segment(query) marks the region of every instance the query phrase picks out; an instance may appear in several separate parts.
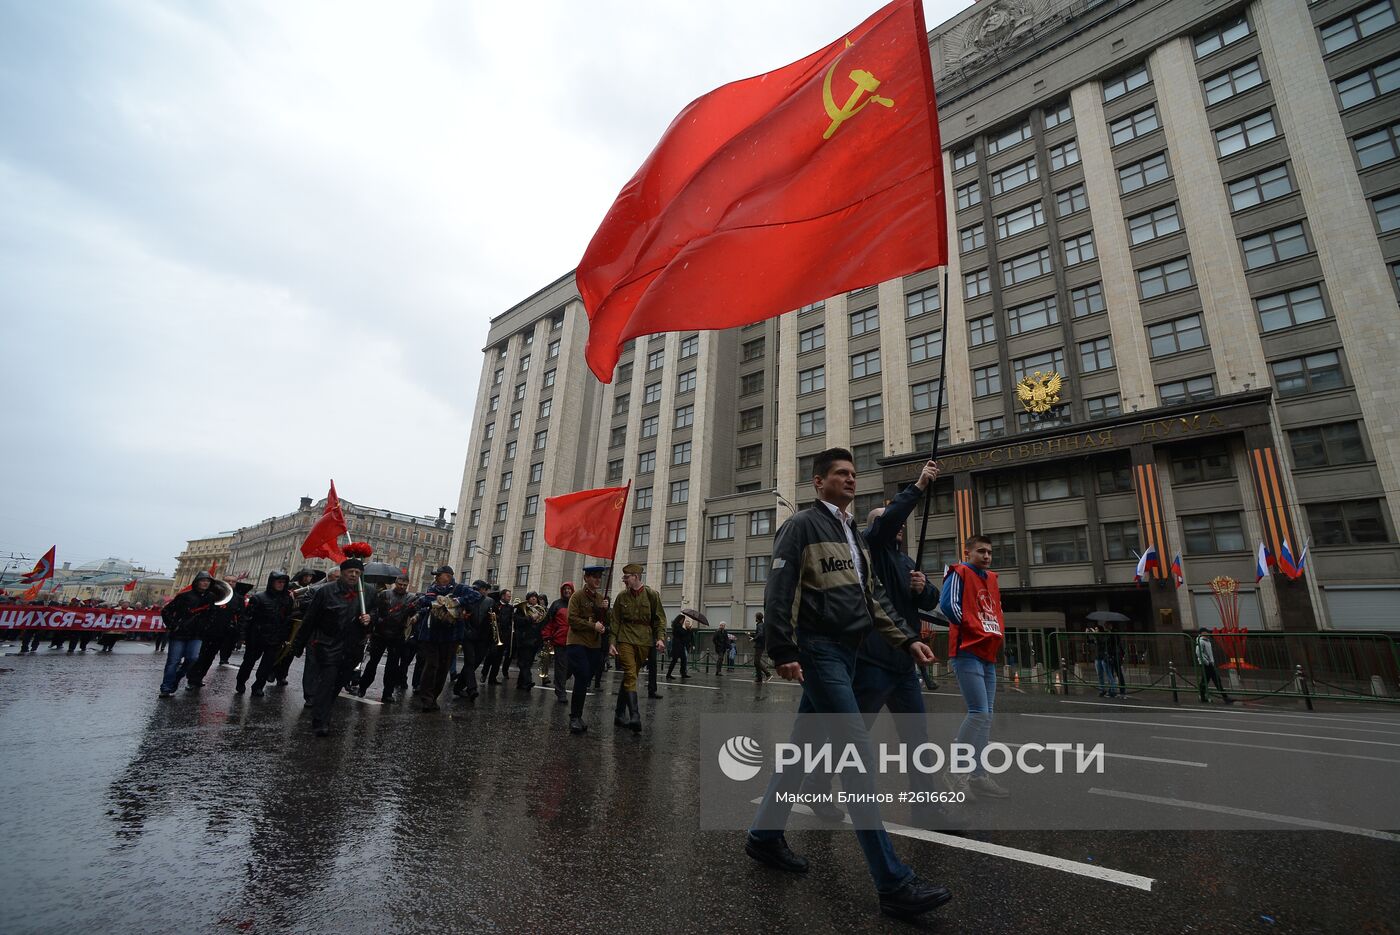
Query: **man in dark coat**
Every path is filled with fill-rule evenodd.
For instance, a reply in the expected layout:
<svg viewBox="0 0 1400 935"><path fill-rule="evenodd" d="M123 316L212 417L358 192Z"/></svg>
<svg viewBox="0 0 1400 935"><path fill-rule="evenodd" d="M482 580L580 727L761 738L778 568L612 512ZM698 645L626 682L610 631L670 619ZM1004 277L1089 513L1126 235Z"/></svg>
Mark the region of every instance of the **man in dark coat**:
<svg viewBox="0 0 1400 935"><path fill-rule="evenodd" d="M483 682L495 685L501 684L502 676L508 679L508 670L513 654L512 648L515 608L511 602L512 592L508 589L503 589L498 592L493 592L488 595L495 603L496 623L495 633L491 633L491 627L487 626L488 644L486 660L482 674ZM499 645L495 645L492 641L493 637L499 640Z"/></svg>
<svg viewBox="0 0 1400 935"><path fill-rule="evenodd" d="M461 617L475 610L481 596L471 589L455 582L453 569L445 564L435 572L434 584L414 602L417 618L415 632L422 671L417 696L422 712L439 710L438 698L442 691L460 638ZM439 598L446 598L439 604Z"/></svg>
<svg viewBox="0 0 1400 935"><path fill-rule="evenodd" d="M688 657L692 642L692 629L686 625L689 619L685 614L679 614L671 621L672 642L670 662L668 668L668 679L674 675L674 671L678 662L680 663L682 679L689 679L688 670Z"/></svg>
<svg viewBox="0 0 1400 935"><path fill-rule="evenodd" d="M384 678L383 703L393 703L400 668L400 654L404 648L407 616L412 608L412 597L408 592L408 577L400 574L395 581L393 587L380 592L375 601L375 618L369 646L369 656L358 684L357 693L363 698L375 678L381 656L387 655Z"/></svg>
<svg viewBox="0 0 1400 935"><path fill-rule="evenodd" d="M372 621L369 611L374 593L366 589L361 580L364 564L362 557L350 556L341 563L339 579L315 590L297 635L297 650L307 649L319 673L312 699L313 729L317 737L328 736L333 703L363 654L365 636Z"/></svg>
<svg viewBox="0 0 1400 935"><path fill-rule="evenodd" d="M162 610L162 619L169 637L169 648L160 691L160 697L169 697L176 689L181 678L185 676L198 659L201 646L200 636L206 616L214 606L216 595L212 588L213 578L206 572L198 572L189 588L176 595Z"/></svg>
<svg viewBox="0 0 1400 935"><path fill-rule="evenodd" d="M275 664L276 683L280 686L287 685L289 669L293 658L291 647L302 621L305 609L309 606L312 593L310 587L326 577L326 572L304 568L295 573L290 586L294 599L294 605L291 628L287 643L283 650L279 652Z"/></svg>
<svg viewBox="0 0 1400 935"><path fill-rule="evenodd" d="M291 618L295 602L289 588L291 578L283 571L274 571L269 574L265 590L250 597L244 612L245 630L245 646L244 657L237 673L235 692L242 695L249 677L256 667L256 675L252 692L252 697L262 697L264 684L275 675L277 657L291 633Z"/></svg>
<svg viewBox="0 0 1400 935"><path fill-rule="evenodd" d="M463 657L463 664L453 685L453 694L458 697L467 697L469 701L474 701L479 693L475 669L484 662L490 649L495 645L491 637L490 615L497 610L496 600L489 596L490 586L485 580L477 579L471 587L479 596L469 615L464 615L459 627L459 636Z"/></svg>
<svg viewBox="0 0 1400 935"><path fill-rule="evenodd" d="M222 605L217 605L207 616L198 659L188 674L189 685L198 688L203 687L203 682L216 657L221 656L223 666L237 643L247 591L251 590L251 585L239 582L231 585L233 593L229 600Z"/></svg>
<svg viewBox="0 0 1400 935"><path fill-rule="evenodd" d="M535 661L542 644L541 627L545 620L545 609L542 595L532 591L527 594L524 602L517 606L514 615L514 649L518 671L516 689L529 690L534 687L533 676Z"/></svg>

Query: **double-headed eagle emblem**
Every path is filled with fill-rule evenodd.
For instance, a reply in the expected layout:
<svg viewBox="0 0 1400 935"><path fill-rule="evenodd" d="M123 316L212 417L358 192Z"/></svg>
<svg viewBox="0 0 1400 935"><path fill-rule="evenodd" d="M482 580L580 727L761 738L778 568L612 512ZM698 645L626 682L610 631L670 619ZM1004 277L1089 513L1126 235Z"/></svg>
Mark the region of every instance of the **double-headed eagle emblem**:
<svg viewBox="0 0 1400 935"><path fill-rule="evenodd" d="M1053 371L1046 373L1036 371L1016 383L1016 391L1023 407L1028 413L1041 414L1060 404L1060 391L1063 385L1063 377L1058 373Z"/></svg>

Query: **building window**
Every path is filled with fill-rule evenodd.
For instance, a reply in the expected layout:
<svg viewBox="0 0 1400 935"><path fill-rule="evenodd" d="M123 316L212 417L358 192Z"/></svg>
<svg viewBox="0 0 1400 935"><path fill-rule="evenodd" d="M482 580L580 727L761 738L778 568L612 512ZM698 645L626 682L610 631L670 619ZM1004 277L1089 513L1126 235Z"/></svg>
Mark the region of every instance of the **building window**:
<svg viewBox="0 0 1400 935"><path fill-rule="evenodd" d="M975 164L977 160L977 156L975 148L970 145L953 153L953 169L956 171L969 167Z"/></svg>
<svg viewBox="0 0 1400 935"><path fill-rule="evenodd" d="M560 340L556 339L548 343L547 350L547 359L553 359L559 357L560 347Z"/></svg>
<svg viewBox="0 0 1400 935"><path fill-rule="evenodd" d="M480 479L475 482L474 491L474 497L477 499L483 498L485 491L485 479ZM379 532L376 528L376 534Z"/></svg>
<svg viewBox="0 0 1400 935"><path fill-rule="evenodd" d="M1147 330L1152 356L1157 357L1206 346L1200 314L1188 316L1148 326Z"/></svg>
<svg viewBox="0 0 1400 935"><path fill-rule="evenodd" d="M850 335L853 337L877 331L879 327L878 308L872 307L852 313L849 317L850 323Z"/></svg>
<svg viewBox="0 0 1400 935"><path fill-rule="evenodd" d="M524 515L529 516L536 515L538 511L539 495L535 494L531 494L526 497L524 508Z"/></svg>
<svg viewBox="0 0 1400 935"><path fill-rule="evenodd" d="M686 542L686 527L687 521L684 519L676 519L674 520L668 520L666 524L667 544L682 544Z"/></svg>
<svg viewBox="0 0 1400 935"><path fill-rule="evenodd" d="M1246 551L1245 537L1238 511L1180 517L1184 549L1188 554L1201 555Z"/></svg>
<svg viewBox="0 0 1400 935"><path fill-rule="evenodd" d="M668 497L668 504L675 505L683 504L688 502L689 483L688 478L670 482Z"/></svg>
<svg viewBox="0 0 1400 935"><path fill-rule="evenodd" d="M1105 82L1103 86L1103 99L1105 103L1112 101L1130 92L1146 85L1150 81L1146 64L1141 64Z"/></svg>
<svg viewBox="0 0 1400 935"><path fill-rule="evenodd" d="M1158 391L1161 404L1165 406L1211 399L1216 395L1213 375L1204 375L1180 381L1158 384Z"/></svg>
<svg viewBox="0 0 1400 935"><path fill-rule="evenodd" d="M806 455L798 458L797 465L797 477L804 483L815 476L814 467L815 455Z"/></svg>
<svg viewBox="0 0 1400 935"><path fill-rule="evenodd" d="M916 318L926 313L939 310L941 306L940 296L937 287L931 287L926 289L906 295L906 319Z"/></svg>
<svg viewBox="0 0 1400 935"><path fill-rule="evenodd" d="M975 180L958 188L955 191L957 210L963 210L975 206L981 203L979 182Z"/></svg>
<svg viewBox="0 0 1400 935"><path fill-rule="evenodd" d="M1327 316L1319 286L1313 285L1298 288L1286 292L1261 297L1255 300L1255 306L1260 318L1261 330L1269 332L1325 319Z"/></svg>
<svg viewBox="0 0 1400 935"><path fill-rule="evenodd" d="M1238 211L1291 194L1294 190L1286 165L1279 165L1255 174L1232 181L1227 186L1233 210Z"/></svg>
<svg viewBox="0 0 1400 935"><path fill-rule="evenodd" d="M1026 282L1050 273L1052 269L1049 248L1043 247L1038 250L1023 254L1001 263L1001 270L1003 285L1010 286Z"/></svg>
<svg viewBox="0 0 1400 935"><path fill-rule="evenodd" d="M1395 123L1357 137L1352 141L1361 168L1366 169L1394 159L1400 154L1400 123Z"/></svg>
<svg viewBox="0 0 1400 935"><path fill-rule="evenodd" d="M741 379L741 389L740 396L746 396L752 395L763 392L764 387L764 371L757 372L744 375Z"/></svg>
<svg viewBox="0 0 1400 935"><path fill-rule="evenodd" d="M984 345L996 341L995 316L988 315L969 321L970 345L975 347Z"/></svg>
<svg viewBox="0 0 1400 935"><path fill-rule="evenodd" d="M880 441L851 447L852 453L855 459L854 464L858 475L878 470L878 460L883 454L883 446Z"/></svg>
<svg viewBox="0 0 1400 935"><path fill-rule="evenodd" d="M1063 349L1054 350L1012 360L1013 374L1014 379L1017 383L1029 374L1039 371L1043 373L1052 371L1063 374L1065 363Z"/></svg>
<svg viewBox="0 0 1400 935"><path fill-rule="evenodd" d="M511 489L513 478L513 471L506 471L501 474L500 483L500 491L507 491Z"/></svg>
<svg viewBox="0 0 1400 935"><path fill-rule="evenodd" d="M552 398L553 397L540 401L539 407L538 418L542 419L550 416L552 412Z"/></svg>
<svg viewBox="0 0 1400 935"><path fill-rule="evenodd" d="M748 533L749 537L764 536L772 534L776 514L774 510L756 510L749 513L749 529Z"/></svg>
<svg viewBox="0 0 1400 935"><path fill-rule="evenodd" d="M486 424L484 432L484 441L490 441L494 438L495 424L494 422Z"/></svg>
<svg viewBox="0 0 1400 935"><path fill-rule="evenodd" d="M928 430L914 433L912 439L912 448L917 451L931 451L934 441L934 431ZM939 446L944 446L948 444L950 436L949 429L945 426L937 432ZM937 507L939 495L936 489L935 494L935 507ZM951 503L944 508L944 512L950 512L952 508Z"/></svg>
<svg viewBox="0 0 1400 935"><path fill-rule="evenodd" d="M932 411L939 402L939 380L930 380L911 385L911 407L914 412Z"/></svg>
<svg viewBox="0 0 1400 935"><path fill-rule="evenodd" d="M1138 530L1138 523L1134 521L1103 523L1103 537L1106 559L1112 561L1122 561L1135 559L1141 549Z"/></svg>
<svg viewBox="0 0 1400 935"><path fill-rule="evenodd" d="M655 382L645 386L644 391L644 404L656 403L660 401L662 391L660 382Z"/></svg>
<svg viewBox="0 0 1400 935"><path fill-rule="evenodd" d="M878 374L881 372L880 353L879 348L869 351L855 354L850 357L850 374L852 379Z"/></svg>
<svg viewBox="0 0 1400 935"><path fill-rule="evenodd" d="M632 549L644 549L650 546L650 524L644 524L642 525L634 525L632 528Z"/></svg>
<svg viewBox="0 0 1400 935"><path fill-rule="evenodd" d="M1096 282L1070 291L1072 313L1075 318L1083 317L1102 312L1106 310L1101 284Z"/></svg>
<svg viewBox="0 0 1400 935"><path fill-rule="evenodd" d="M1110 122L1109 126L1111 145L1119 145L1133 140L1158 129L1160 125L1154 104L1128 115Z"/></svg>
<svg viewBox="0 0 1400 935"><path fill-rule="evenodd" d="M1159 153L1118 169L1120 189L1123 194L1128 194L1169 178L1170 172L1167 165L1165 153Z"/></svg>
<svg viewBox="0 0 1400 935"><path fill-rule="evenodd" d="M1062 241L1066 263L1068 267L1097 258L1092 231Z"/></svg>
<svg viewBox="0 0 1400 935"><path fill-rule="evenodd" d="M646 364L646 370L649 371L660 369L664 366L665 360L664 348L659 350L653 351L648 354Z"/></svg>
<svg viewBox="0 0 1400 935"><path fill-rule="evenodd" d="M1037 565L1067 564L1085 562L1089 560L1086 527L1076 526L1036 530L1030 531L1031 549L1031 563Z"/></svg>
<svg viewBox="0 0 1400 935"><path fill-rule="evenodd" d="M1245 91L1258 86L1264 82L1258 59L1253 59L1206 79L1204 83L1205 100L1208 106L1225 101Z"/></svg>
<svg viewBox="0 0 1400 935"><path fill-rule="evenodd" d="M964 274L965 298L971 299L981 295L990 293L990 282L988 268Z"/></svg>
<svg viewBox="0 0 1400 935"><path fill-rule="evenodd" d="M488 412L493 413L498 411L500 399L499 395L492 395L489 401Z"/></svg>
<svg viewBox="0 0 1400 935"><path fill-rule="evenodd" d="M519 372L524 373L528 372L530 361L530 355L527 354L520 357Z"/></svg>
<svg viewBox="0 0 1400 935"><path fill-rule="evenodd" d="M963 229L959 232L960 238L960 250L965 253L985 246L985 226L980 223Z"/></svg>
<svg viewBox="0 0 1400 935"><path fill-rule="evenodd" d="M1153 266L1137 270L1140 298L1148 299L1174 292L1192 285L1193 279L1188 258L1184 257Z"/></svg>
<svg viewBox="0 0 1400 935"><path fill-rule="evenodd" d="M1081 373L1091 373L1114 368L1114 363L1110 338L1105 336L1078 343L1078 348L1080 357Z"/></svg>
<svg viewBox="0 0 1400 935"><path fill-rule="evenodd" d="M681 585L683 582L683 561L667 561L663 563L663 585Z"/></svg>
<svg viewBox="0 0 1400 935"><path fill-rule="evenodd" d="M1345 384L1339 352L1327 351L1276 362L1270 364L1276 391L1280 397L1294 396L1341 387Z"/></svg>
<svg viewBox="0 0 1400 935"><path fill-rule="evenodd" d="M762 444L745 446L738 449L738 469L754 468L760 466L762 459Z"/></svg>
<svg viewBox="0 0 1400 935"><path fill-rule="evenodd" d="M1076 140L1072 139L1049 150L1049 161L1052 172L1060 170L1079 163L1080 157Z"/></svg>
<svg viewBox="0 0 1400 935"><path fill-rule="evenodd" d="M548 434L547 430L535 432L533 440L533 449L537 451L544 450L546 446Z"/></svg>
<svg viewBox="0 0 1400 935"><path fill-rule="evenodd" d="M1293 430L1288 433L1295 469L1311 468L1359 463L1367 460L1366 454L1357 422L1344 422Z"/></svg>
<svg viewBox="0 0 1400 935"><path fill-rule="evenodd" d="M914 364L934 359L940 356L943 352L942 331L932 331L909 338L909 363Z"/></svg>
<svg viewBox="0 0 1400 935"><path fill-rule="evenodd" d="M1008 328L1011 335L1016 335L1046 327L1059 322L1056 298L1052 296L1007 309Z"/></svg>
<svg viewBox="0 0 1400 935"><path fill-rule="evenodd" d="M1277 137L1277 130L1272 113L1266 110L1215 131L1215 136L1218 154L1223 158Z"/></svg>
<svg viewBox="0 0 1400 935"><path fill-rule="evenodd" d="M1041 202L1037 201L997 216L995 220L996 231L998 239L1003 239L1036 229L1044 225L1044 214Z"/></svg>
<svg viewBox="0 0 1400 935"><path fill-rule="evenodd" d="M626 437L626 425L613 427L610 431L609 448L621 447L625 443Z"/></svg>
<svg viewBox="0 0 1400 935"><path fill-rule="evenodd" d="M607 464L607 478L610 483L620 481L623 476L624 468L622 459L610 460Z"/></svg>
<svg viewBox="0 0 1400 935"><path fill-rule="evenodd" d="M1179 446L1172 451L1170 464L1174 484L1186 484L1216 481L1234 478L1234 470L1228 445L1223 442L1210 442L1191 446Z"/></svg>
<svg viewBox="0 0 1400 935"><path fill-rule="evenodd" d="M692 403L676 408L674 419L674 429L680 429L692 426L694 422L695 407Z"/></svg>
<svg viewBox="0 0 1400 935"><path fill-rule="evenodd" d="M542 384L543 388L553 387L555 385L556 375L556 370L550 369L545 372L543 376L543 380Z"/></svg>
<svg viewBox="0 0 1400 935"><path fill-rule="evenodd" d="M799 354L825 347L824 324L816 326L799 332Z"/></svg>
<svg viewBox="0 0 1400 935"><path fill-rule="evenodd" d="M620 385L630 383L633 375L633 365L630 360L622 364L617 367L614 383Z"/></svg>
<svg viewBox="0 0 1400 935"><path fill-rule="evenodd" d="M735 530L735 519L734 514L726 514L710 517L710 540L726 540L733 539Z"/></svg>
<svg viewBox="0 0 1400 935"><path fill-rule="evenodd" d="M490 450L488 449L481 452L479 463L479 468L484 469L489 466L490 454Z"/></svg>
<svg viewBox="0 0 1400 935"><path fill-rule="evenodd" d="M1070 101L1066 99L1046 108L1044 112L1044 125L1047 130L1072 120L1072 111Z"/></svg>
<svg viewBox="0 0 1400 935"><path fill-rule="evenodd" d="M998 363L989 366L973 369L972 374L974 389L974 397L979 398L993 395L1001 392L1000 369Z"/></svg>
<svg viewBox="0 0 1400 935"><path fill-rule="evenodd" d="M1121 414L1120 397L1116 394L1086 398L1086 411L1088 418L1092 420L1113 417Z"/></svg>
<svg viewBox="0 0 1400 935"><path fill-rule="evenodd" d="M514 431L519 429L521 422L521 411L516 411L511 414L509 425L510 430Z"/></svg>
<svg viewBox="0 0 1400 935"><path fill-rule="evenodd" d="M495 518L497 522L501 522L505 520L507 516L508 504L503 502L497 504Z"/></svg>
<svg viewBox="0 0 1400 935"><path fill-rule="evenodd" d="M1181 230L1181 225L1176 203L1174 203L1128 218L1128 229L1132 245L1142 244Z"/></svg>
<svg viewBox="0 0 1400 935"><path fill-rule="evenodd" d="M747 556L747 568L746 579L748 583L765 583L768 579L771 567L771 557L766 555Z"/></svg>
<svg viewBox="0 0 1400 935"><path fill-rule="evenodd" d="M543 462L539 462L531 465L529 477L529 483L540 483L542 480Z"/></svg>
<svg viewBox="0 0 1400 935"><path fill-rule="evenodd" d="M749 362L762 359L765 351L765 338L759 338L744 343L741 347L741 362Z"/></svg>
<svg viewBox="0 0 1400 935"><path fill-rule="evenodd" d="M688 392L694 391L697 379L696 370L692 369L679 375L677 382L677 393L682 394Z"/></svg>
<svg viewBox="0 0 1400 935"><path fill-rule="evenodd" d="M1301 223L1297 223L1274 229L1242 240L1242 247L1244 255L1244 266L1248 271L1304 255L1310 250Z"/></svg>
<svg viewBox="0 0 1400 935"><path fill-rule="evenodd" d="M798 390L800 395L824 389L825 384L824 375L824 365L799 371Z"/></svg>
<svg viewBox="0 0 1400 935"><path fill-rule="evenodd" d="M732 583L734 562L732 558L708 560L708 579L710 584L727 584Z"/></svg>
<svg viewBox="0 0 1400 935"><path fill-rule="evenodd" d="M652 508L653 496L653 488L650 486L637 488L634 497L634 508L637 510L648 510Z"/></svg>
<svg viewBox="0 0 1400 935"><path fill-rule="evenodd" d="M639 453L638 460L638 473L641 474L651 473L655 471L656 454L654 450Z"/></svg>
<svg viewBox="0 0 1400 935"><path fill-rule="evenodd" d="M1038 170L1035 158L1031 157L991 175L991 190L994 195L1001 195L1020 187L1038 178Z"/></svg>
<svg viewBox="0 0 1400 935"><path fill-rule="evenodd" d="M674 467L691 463L692 455L692 441L686 441L673 445L672 464Z"/></svg>
<svg viewBox="0 0 1400 935"><path fill-rule="evenodd" d="M798 433L799 437L807 437L824 433L826 428L824 407L799 414L799 420Z"/></svg>
<svg viewBox="0 0 1400 935"><path fill-rule="evenodd" d="M1058 217L1064 217L1087 209L1087 197L1085 187L1081 184L1072 186L1056 193L1056 208Z"/></svg>
<svg viewBox="0 0 1400 935"><path fill-rule="evenodd" d="M1379 499L1307 504L1306 509L1315 544L1322 546L1379 543L1389 542Z"/></svg>
<svg viewBox="0 0 1400 935"><path fill-rule="evenodd" d="M1320 30L1323 52L1328 54L1353 44L1395 24L1396 18L1391 0L1381 0L1366 7L1323 25Z"/></svg>
<svg viewBox="0 0 1400 935"><path fill-rule="evenodd" d="M644 439L654 437L658 434L659 428L659 416L653 415L644 418L641 422L640 427L640 437Z"/></svg>
<svg viewBox="0 0 1400 935"><path fill-rule="evenodd" d="M868 424L882 420L883 416L882 409L882 397L879 393L870 396L853 399L851 403L852 411L852 425L856 426Z"/></svg>
<svg viewBox="0 0 1400 935"><path fill-rule="evenodd" d="M979 440L983 440L1001 437L1005 436L1005 417L998 416L986 419L979 420L976 424Z"/></svg>
<svg viewBox="0 0 1400 935"><path fill-rule="evenodd" d="M1195 56L1198 60L1250 35L1249 23L1243 14L1198 36L1195 41Z"/></svg>
<svg viewBox="0 0 1400 935"><path fill-rule="evenodd" d="M630 394L624 394L616 397L614 401L613 415L621 415L628 411L630 400Z"/></svg>
<svg viewBox="0 0 1400 935"><path fill-rule="evenodd" d="M1031 138L1031 129L1029 120L1025 120L1021 124L1003 131L996 136L988 140L987 149L989 155L994 155Z"/></svg>
<svg viewBox="0 0 1400 935"><path fill-rule="evenodd" d="M502 384L504 371L503 369L498 369L494 371L493 378L493 385L498 386Z"/></svg>
<svg viewBox="0 0 1400 935"><path fill-rule="evenodd" d="M469 517L469 526L472 527L479 525L480 521L481 512L480 508L476 508L471 511Z"/></svg>
<svg viewBox="0 0 1400 935"><path fill-rule="evenodd" d="M1047 467L1028 476L1025 485L1025 494L1028 502L1041 502L1082 496L1082 478L1076 466L1067 465L1058 467L1053 466Z"/></svg>
<svg viewBox="0 0 1400 935"><path fill-rule="evenodd" d="M1116 493L1130 492L1134 489L1131 463L1127 455L1101 461L1096 466L1096 488L1099 495L1106 495Z"/></svg>
<svg viewBox="0 0 1400 935"><path fill-rule="evenodd" d="M520 535L519 551L524 552L532 551L534 538L534 530L523 530Z"/></svg>
<svg viewBox="0 0 1400 935"><path fill-rule="evenodd" d="M517 440L511 440L506 443L504 455L505 460L513 460L517 451Z"/></svg>
<svg viewBox="0 0 1400 935"><path fill-rule="evenodd" d="M1400 192L1395 192L1372 200L1372 205L1379 231L1383 235L1400 230Z"/></svg>

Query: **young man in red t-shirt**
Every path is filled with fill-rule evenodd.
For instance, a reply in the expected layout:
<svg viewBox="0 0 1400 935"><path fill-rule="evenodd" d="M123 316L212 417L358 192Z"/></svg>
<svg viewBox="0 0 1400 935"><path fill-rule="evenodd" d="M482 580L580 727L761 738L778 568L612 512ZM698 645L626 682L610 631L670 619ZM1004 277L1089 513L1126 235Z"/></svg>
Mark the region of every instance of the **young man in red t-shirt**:
<svg viewBox="0 0 1400 935"><path fill-rule="evenodd" d="M1005 788L996 783L981 764L982 753L988 742L996 689L996 662L1004 640L1004 621L996 572L991 571L992 543L985 535L974 535L965 541L967 561L950 567L945 574L940 599L940 610L950 622L948 657L968 711L957 737L957 742L972 745L978 763L971 775L946 773L947 782L953 791L994 798L1004 798L1009 794Z"/></svg>

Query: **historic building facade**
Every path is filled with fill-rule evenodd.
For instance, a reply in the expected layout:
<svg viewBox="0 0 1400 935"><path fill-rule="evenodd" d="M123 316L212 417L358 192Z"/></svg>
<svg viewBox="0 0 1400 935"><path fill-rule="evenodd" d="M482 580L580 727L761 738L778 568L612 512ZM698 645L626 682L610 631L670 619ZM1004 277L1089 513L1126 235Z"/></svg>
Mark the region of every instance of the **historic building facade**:
<svg viewBox="0 0 1400 935"><path fill-rule="evenodd" d="M690 605L745 628L760 604L775 527L810 496L810 456L831 444L851 446L863 477L859 516L911 479L939 424L945 465L924 550L928 570L958 558L957 540L973 528L993 535L1012 625L1077 626L1092 609L1122 609L1140 628L1168 630L1216 622L1208 581L1223 574L1240 581L1242 624L1259 628L1396 628L1400 592L1400 387L1393 375L1400 324L1400 36L1395 0L1262 0L1255 2L998 0L980 3L930 33L945 160L950 236L949 266L875 285L739 330L660 335L632 342L608 386L591 379L582 360L588 325L570 274L493 321L464 476L454 557L507 583L553 590L580 562L543 547L543 498L573 489L633 482L618 559L643 561L670 610ZM1254 579L1254 552L1261 541L1277 556L1286 542L1295 558L1310 543L1306 577ZM1154 545L1163 565L1145 586L1132 583L1135 554ZM1180 551L1186 580L1178 590L1166 569ZM936 412L944 354L943 412Z"/></svg>
<svg viewBox="0 0 1400 935"><path fill-rule="evenodd" d="M208 571L216 565L220 572L227 573L229 568L230 551L235 535L231 530L213 536L188 540L186 547L177 558L177 566L174 575L174 589L178 592L191 584L195 575L201 571Z"/></svg>

